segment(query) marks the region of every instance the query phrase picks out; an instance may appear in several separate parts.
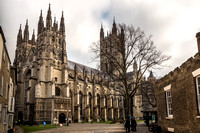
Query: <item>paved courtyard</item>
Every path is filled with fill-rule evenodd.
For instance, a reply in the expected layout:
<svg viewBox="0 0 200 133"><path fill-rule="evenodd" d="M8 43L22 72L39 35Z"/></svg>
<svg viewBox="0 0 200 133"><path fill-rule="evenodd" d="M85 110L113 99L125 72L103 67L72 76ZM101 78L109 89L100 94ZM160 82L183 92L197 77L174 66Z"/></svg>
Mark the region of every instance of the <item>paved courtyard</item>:
<svg viewBox="0 0 200 133"><path fill-rule="evenodd" d="M50 129L36 132L37 133L125 133L125 129L123 125L124 124L97 124L83 123L85 124L79 123L73 123L68 126L66 126L59 128ZM147 127L143 124L145 123L138 123L137 130L138 133L149 133Z"/></svg>

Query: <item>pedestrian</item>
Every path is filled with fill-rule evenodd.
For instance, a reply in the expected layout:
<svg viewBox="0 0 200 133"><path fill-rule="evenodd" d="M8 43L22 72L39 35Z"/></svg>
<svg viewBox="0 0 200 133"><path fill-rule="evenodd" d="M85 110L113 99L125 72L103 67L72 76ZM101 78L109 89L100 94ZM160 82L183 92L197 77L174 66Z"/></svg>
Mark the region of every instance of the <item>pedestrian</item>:
<svg viewBox="0 0 200 133"><path fill-rule="evenodd" d="M128 116L125 123L126 131L127 132L125 133L130 132L130 121Z"/></svg>
<svg viewBox="0 0 200 133"><path fill-rule="evenodd" d="M134 117L131 119L131 131L136 131L137 122L136 121Z"/></svg>
<svg viewBox="0 0 200 133"><path fill-rule="evenodd" d="M148 115L145 121L146 123L146 126L149 126L149 116Z"/></svg>

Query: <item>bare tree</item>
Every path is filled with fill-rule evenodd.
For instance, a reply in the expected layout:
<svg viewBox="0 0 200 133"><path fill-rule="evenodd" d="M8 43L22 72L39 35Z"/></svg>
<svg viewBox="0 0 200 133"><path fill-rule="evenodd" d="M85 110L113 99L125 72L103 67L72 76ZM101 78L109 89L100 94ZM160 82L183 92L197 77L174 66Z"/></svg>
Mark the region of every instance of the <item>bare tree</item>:
<svg viewBox="0 0 200 133"><path fill-rule="evenodd" d="M105 38L100 38L100 41L91 45L90 49L95 55L94 59L100 60L100 67L102 71L110 77L119 84L115 87L112 88L120 94L120 96L124 96L125 102L125 112L126 118L130 113L130 100L135 94L138 88L144 85L147 85L146 82L142 82L144 78L144 74L150 69L153 69L163 67L162 63L170 59L170 57L162 54L161 52L157 50L155 46L151 40L151 36L146 36L144 32L139 28L136 29L132 26L128 26L124 24L119 24L117 30L117 32L114 36L113 34L111 39L107 38L111 42L103 43ZM134 77L132 81L128 80L127 75L127 71L134 71L133 67L137 62L137 71L134 72Z"/></svg>
<svg viewBox="0 0 200 133"><path fill-rule="evenodd" d="M155 91L154 86L155 88L155 83L150 81L144 81L144 83L143 83L141 88L141 92L145 99L145 101L147 101L153 108L157 107L157 100L155 96Z"/></svg>

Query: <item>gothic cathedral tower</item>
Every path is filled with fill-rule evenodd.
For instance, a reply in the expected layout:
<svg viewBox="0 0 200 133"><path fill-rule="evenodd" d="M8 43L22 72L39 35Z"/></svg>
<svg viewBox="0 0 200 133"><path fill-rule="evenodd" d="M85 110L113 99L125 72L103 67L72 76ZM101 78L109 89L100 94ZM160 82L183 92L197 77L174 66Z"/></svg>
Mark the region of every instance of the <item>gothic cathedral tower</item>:
<svg viewBox="0 0 200 133"><path fill-rule="evenodd" d="M33 30L32 40L29 40L29 33L28 20L27 20L24 32L24 38L22 35L21 24L17 38L17 46L14 64L17 69L17 82L16 107L17 119L22 122L26 122L33 123L33 122L40 123L43 121L50 123L58 123L64 121L66 117L70 117L70 103L69 90L67 86L68 75L67 68L67 62L66 43L65 30L64 15L62 11L62 14L59 29L58 24L55 17L53 24L52 21L50 3L46 18L46 27L44 24L42 10L39 19L38 26L37 41L35 38L35 34Z"/></svg>
<svg viewBox="0 0 200 133"><path fill-rule="evenodd" d="M112 32L109 35L107 32L107 36L104 36L104 32L103 27L101 24L100 35L100 69L102 72L111 74L114 73L116 74L117 71L115 70L116 66L119 66L118 64L116 65L116 61L113 60L117 60L117 63L121 64L119 65L123 65L124 61L123 59L125 55L125 51L124 36L124 31L122 26L120 31L118 28L115 22L115 17L113 20Z"/></svg>

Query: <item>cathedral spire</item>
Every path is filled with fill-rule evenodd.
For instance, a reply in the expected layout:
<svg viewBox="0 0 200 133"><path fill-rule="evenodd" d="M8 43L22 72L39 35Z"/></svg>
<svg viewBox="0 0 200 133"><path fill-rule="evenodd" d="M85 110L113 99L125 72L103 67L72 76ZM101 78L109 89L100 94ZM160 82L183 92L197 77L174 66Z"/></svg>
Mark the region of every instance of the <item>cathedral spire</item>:
<svg viewBox="0 0 200 133"><path fill-rule="evenodd" d="M138 69L136 60L135 58L133 65L133 71L135 77L137 74Z"/></svg>
<svg viewBox="0 0 200 133"><path fill-rule="evenodd" d="M65 28L64 17L63 12L62 10L62 15L60 25L60 29L59 30L62 35L65 35Z"/></svg>
<svg viewBox="0 0 200 133"><path fill-rule="evenodd" d="M35 30L33 28L32 40L33 45L35 42L35 32L34 34Z"/></svg>
<svg viewBox="0 0 200 133"><path fill-rule="evenodd" d="M117 34L117 29L115 21L115 17L114 16L113 21L112 34Z"/></svg>
<svg viewBox="0 0 200 133"><path fill-rule="evenodd" d="M27 18L25 27L24 32L24 41L28 41L29 39L29 29L27 28L29 28L28 24L28 20Z"/></svg>
<svg viewBox="0 0 200 133"><path fill-rule="evenodd" d="M121 35L124 36L124 29L125 28L121 27Z"/></svg>
<svg viewBox="0 0 200 133"><path fill-rule="evenodd" d="M47 13L46 22L46 27L47 29L51 29L52 25L52 21L51 12L50 5L49 3L49 8Z"/></svg>
<svg viewBox="0 0 200 133"><path fill-rule="evenodd" d="M56 21L56 17L54 17L54 20L53 27L56 32L58 29L58 25Z"/></svg>
<svg viewBox="0 0 200 133"><path fill-rule="evenodd" d="M22 39L22 34L21 23L20 26L17 38L17 44L21 43Z"/></svg>
<svg viewBox="0 0 200 133"><path fill-rule="evenodd" d="M41 11L38 24L38 34L39 34L43 31L44 27L44 23L42 15L42 9Z"/></svg>
<svg viewBox="0 0 200 133"><path fill-rule="evenodd" d="M103 39L104 37L104 35L103 24L101 23L100 35L100 39Z"/></svg>

